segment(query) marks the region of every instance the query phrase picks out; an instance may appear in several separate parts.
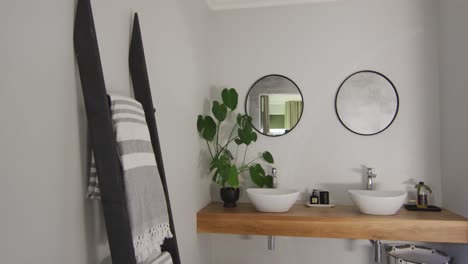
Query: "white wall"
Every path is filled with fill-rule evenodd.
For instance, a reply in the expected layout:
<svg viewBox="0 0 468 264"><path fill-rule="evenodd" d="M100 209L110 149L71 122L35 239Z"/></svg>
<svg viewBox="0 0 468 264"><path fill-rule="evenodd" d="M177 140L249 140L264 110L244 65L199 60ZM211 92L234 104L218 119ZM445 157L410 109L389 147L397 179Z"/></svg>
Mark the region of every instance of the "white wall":
<svg viewBox="0 0 468 264"><path fill-rule="evenodd" d="M377 173L377 189L407 189L414 192L414 187L407 183L423 180L435 189L431 203L442 204L441 190L438 45L438 1L388 1L360 0L318 4L218 12L214 15L210 77L216 87L228 86L236 87L240 93L242 101L252 83L263 75L274 73L283 74L293 79L302 90L305 102L302 120L295 130L283 137L277 138L260 137L255 150L270 150L276 158L280 187L298 188L303 191L319 188L330 190L334 200L340 203L350 203L345 190L352 188L364 188L361 166L373 166ZM213 263L296 263L313 262L317 264L340 263L371 263L370 245L367 241L279 238L277 252L266 251L266 237L244 237L219 235L213 238ZM372 69L383 73L393 81L399 93L401 102L399 115L391 127L378 136L362 137L351 133L340 124L334 111L334 97L339 85L349 74L364 69Z"/></svg>
<svg viewBox="0 0 468 264"><path fill-rule="evenodd" d="M215 236L197 235L195 231L195 214L209 199L205 165L194 125L196 114L207 108L208 86L233 86L239 90L242 100L251 84L261 76L272 73L286 74L301 87L305 100L305 113L299 126L287 136L275 139L260 137L256 150L271 149L277 161L280 186L305 189L322 188L330 190L335 201L347 204L346 188L363 188L361 165L373 166L378 174L377 188L410 188L406 182L423 180L434 187L434 201L467 216L468 209L461 194L466 193L467 179L464 175L468 127L463 119L468 111L465 106L467 76L463 71L467 66L467 3L463 0L441 1L441 44L439 81L438 32L439 3L435 0L391 1L360 0L236 11L208 12L202 0L92 1L106 82L110 91L131 94L127 62L132 10L140 12L149 73L152 86L170 191L183 262L192 264L245 263L370 263L370 249L366 241L296 238L278 238L278 252L266 251L266 239L262 237ZM99 204L84 200L86 125L81 92L74 61L72 34L75 1L43 0L10 0L0 2L0 108L0 167L2 174L0 188L0 234L0 255L4 263L108 263L108 248ZM335 92L342 80L351 73L362 69L374 69L387 75L395 84L400 94L400 112L395 123L384 133L371 137L360 137L350 133L338 121L332 108ZM446 248L460 260L466 258L466 245ZM439 82L442 88L440 95L442 106L439 110ZM441 169L444 174L442 202Z"/></svg>
<svg viewBox="0 0 468 264"><path fill-rule="evenodd" d="M451 210L468 217L468 206L466 197L468 184L468 178L467 174L468 168L467 160L468 154L468 107L466 103L468 96L468 77L467 73L468 63L468 32L466 27L468 23L468 2L464 0L445 0L440 2L441 26L440 36L441 40L440 67L441 71L441 118L442 154L443 185L444 205ZM447 250L460 261L468 259L468 244L455 246L448 246Z"/></svg>
<svg viewBox="0 0 468 264"><path fill-rule="evenodd" d="M107 263L108 248L99 204L84 199L86 181L85 177L86 125L80 84L76 74L72 37L75 1L51 0L38 1L26 0L12 0L0 2L0 88L1 99L0 123L0 167L2 174L0 188L0 203L2 214L0 218L0 254L2 263L19 263L84 264ZM106 82L109 91L130 94L130 83L127 60L132 18L132 11L139 11L140 15L149 72L157 114L160 135L182 259L183 263L209 264L209 237L195 235L195 213L209 200L208 184L201 179L198 158L199 148L195 126L196 115L202 108L208 85L204 71L205 67L205 50L207 9L202 0L120 1L92 1Z"/></svg>

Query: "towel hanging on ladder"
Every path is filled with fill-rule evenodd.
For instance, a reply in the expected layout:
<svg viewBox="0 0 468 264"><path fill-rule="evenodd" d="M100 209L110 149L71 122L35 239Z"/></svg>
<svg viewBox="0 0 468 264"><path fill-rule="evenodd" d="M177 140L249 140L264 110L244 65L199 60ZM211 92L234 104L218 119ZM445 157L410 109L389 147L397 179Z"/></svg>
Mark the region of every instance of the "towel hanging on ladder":
<svg viewBox="0 0 468 264"><path fill-rule="evenodd" d="M161 253L161 246L166 238L172 238L170 229L166 201L163 188L158 170L144 111L140 103L130 98L121 96L111 95L111 116L120 160L122 169L126 196L136 260L140 263L146 260L152 255ZM90 181L88 197L100 199L99 182L99 176L94 167L94 160L91 160Z"/></svg>
<svg viewBox="0 0 468 264"><path fill-rule="evenodd" d="M90 0L78 0L77 4L74 29L74 47L78 65L82 87L91 140L96 160L96 168L99 175L99 186L110 250L113 264L137 264L131 227L129 210L125 190L123 174L111 117L100 57ZM135 17L129 56L130 71L132 76L133 88L136 100L142 104L151 139L151 144L153 148L166 202L167 211L172 238L167 238L161 247L161 251L166 251L170 254L174 264L181 264L178 248L168 189L164 169L154 111L145 60L138 17L135 13Z"/></svg>

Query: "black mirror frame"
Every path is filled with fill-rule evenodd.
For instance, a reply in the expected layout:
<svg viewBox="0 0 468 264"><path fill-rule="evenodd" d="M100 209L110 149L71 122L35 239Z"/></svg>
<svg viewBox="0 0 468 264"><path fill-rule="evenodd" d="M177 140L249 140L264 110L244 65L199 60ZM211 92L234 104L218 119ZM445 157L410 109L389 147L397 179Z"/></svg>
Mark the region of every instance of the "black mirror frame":
<svg viewBox="0 0 468 264"><path fill-rule="evenodd" d="M302 107L302 111L300 116L296 124L289 130L283 134L281 135L271 135L265 134L260 131L256 128L254 124L251 123L252 127L261 135L274 138L284 136L288 134L296 128L300 122L303 116L305 106L304 97L301 90L297 84L290 78L286 76L279 74L269 74L264 76L263 76L254 82L249 89L245 98L244 106L246 115L249 115L247 108L248 101L249 95L251 91L255 86L258 83L262 80L268 77L277 76L275 77L280 77L284 78L288 80L296 87L299 92L301 96L303 106Z"/></svg>
<svg viewBox="0 0 468 264"><path fill-rule="evenodd" d="M379 134L383 132L389 128L394 122L399 112L400 102L399 95L397 90L395 86L391 80L383 74L379 72L371 70L362 70L354 73L348 76L340 85L336 93L335 98L335 112L340 122L346 129L355 134L362 136L371 136ZM337 105L338 97L340 91L342 87L346 82L349 79L355 75L359 74L360 73L373 73L378 75L382 77L388 81L392 87L395 93L397 100L397 105L395 113L391 121L386 127L375 133L369 134L363 134L355 131L346 126L342 119L341 119L339 114Z"/></svg>

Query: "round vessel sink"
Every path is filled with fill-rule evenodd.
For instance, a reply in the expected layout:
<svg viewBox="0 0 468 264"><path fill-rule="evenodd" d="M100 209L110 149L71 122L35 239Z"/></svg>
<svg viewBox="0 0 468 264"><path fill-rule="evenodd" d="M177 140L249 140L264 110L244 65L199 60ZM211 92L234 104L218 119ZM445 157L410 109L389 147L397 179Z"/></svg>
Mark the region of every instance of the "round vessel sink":
<svg viewBox="0 0 468 264"><path fill-rule="evenodd" d="M252 188L248 188L247 193L248 197L258 211L263 212L276 213L287 212L297 200L299 193L298 191L289 189L272 189Z"/></svg>
<svg viewBox="0 0 468 264"><path fill-rule="evenodd" d="M349 193L354 204L358 207L361 213L373 215L392 215L396 213L401 207L405 201L407 197L407 191L386 191L364 190L348 190Z"/></svg>

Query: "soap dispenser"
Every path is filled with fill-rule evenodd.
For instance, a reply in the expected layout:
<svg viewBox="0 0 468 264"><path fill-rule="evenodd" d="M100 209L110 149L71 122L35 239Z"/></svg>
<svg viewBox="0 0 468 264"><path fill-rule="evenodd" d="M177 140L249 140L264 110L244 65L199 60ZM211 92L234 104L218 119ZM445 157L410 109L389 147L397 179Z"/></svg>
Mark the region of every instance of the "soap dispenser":
<svg viewBox="0 0 468 264"><path fill-rule="evenodd" d="M319 204L319 191L314 189L311 196L310 197L310 204Z"/></svg>
<svg viewBox="0 0 468 264"><path fill-rule="evenodd" d="M428 203L427 192L432 193L432 191L430 187L424 184L424 182L419 182L419 184L414 186L417 190L417 207L420 208L426 208L428 207Z"/></svg>

